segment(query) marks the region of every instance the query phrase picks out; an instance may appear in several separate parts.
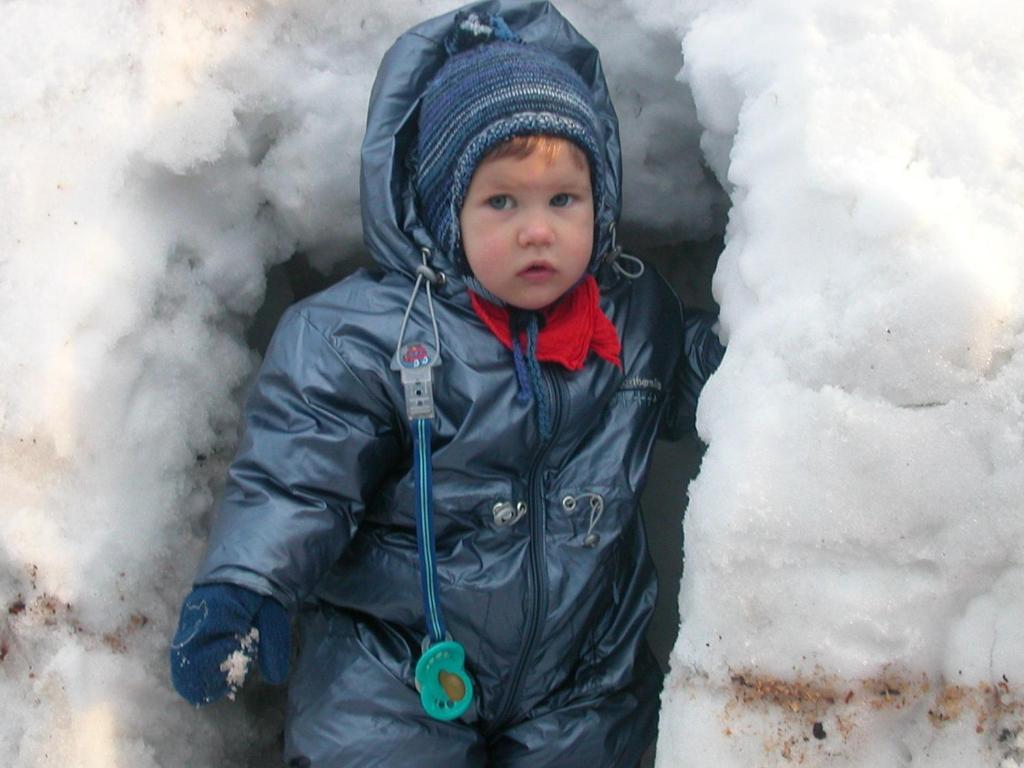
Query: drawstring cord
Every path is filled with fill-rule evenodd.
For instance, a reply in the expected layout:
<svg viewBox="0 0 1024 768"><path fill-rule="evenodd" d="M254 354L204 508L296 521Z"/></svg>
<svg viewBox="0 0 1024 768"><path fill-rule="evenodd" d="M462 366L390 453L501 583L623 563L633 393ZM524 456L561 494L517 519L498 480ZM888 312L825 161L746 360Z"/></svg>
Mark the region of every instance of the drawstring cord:
<svg viewBox="0 0 1024 768"><path fill-rule="evenodd" d="M436 285L440 287L445 284L446 280L444 273L433 269L427 264L430 251L426 248L421 248L421 255L422 263L418 265L416 271L417 275L413 290L403 316L395 351L396 359L402 347L410 315L420 288L425 282L425 289L434 338L434 349L439 365L441 349L440 337L432 299L431 285Z"/></svg>
<svg viewBox="0 0 1024 768"><path fill-rule="evenodd" d="M524 403L529 401L532 395L529 375L517 329L511 328L512 342L512 348L515 372L518 385L517 400Z"/></svg>
<svg viewBox="0 0 1024 768"><path fill-rule="evenodd" d="M622 247L617 242L617 235L616 226L613 221L609 226L609 230L611 241L609 248L603 259L603 263L609 265L619 274L628 279L639 279L645 273L645 266L642 260L624 252ZM620 261L629 262L633 268L627 269Z"/></svg>
<svg viewBox="0 0 1024 768"><path fill-rule="evenodd" d="M637 279L643 276L645 269L644 262L635 256L621 252L612 264L613 269L621 275L629 279ZM622 265L621 261L627 261L633 264L632 270L628 270Z"/></svg>
<svg viewBox="0 0 1024 768"><path fill-rule="evenodd" d="M513 310L509 312L509 321L514 365L518 387L517 399L521 402L528 402L532 397L536 399L536 409L538 428L541 438L546 440L552 436L552 421L551 406L542 378L542 371L537 356L537 347L539 332L538 313ZM527 345L524 355L520 336L525 329Z"/></svg>

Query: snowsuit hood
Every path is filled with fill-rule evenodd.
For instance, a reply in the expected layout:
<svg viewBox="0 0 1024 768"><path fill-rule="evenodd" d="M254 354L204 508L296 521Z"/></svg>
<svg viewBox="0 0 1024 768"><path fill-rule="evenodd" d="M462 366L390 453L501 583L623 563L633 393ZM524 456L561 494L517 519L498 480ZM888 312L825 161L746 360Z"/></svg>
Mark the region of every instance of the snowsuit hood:
<svg viewBox="0 0 1024 768"><path fill-rule="evenodd" d="M424 89L448 57L444 45L458 10L413 27L399 38L383 57L371 94L361 158L361 211L365 246L379 266L413 275L422 258L422 249L430 250L429 265L454 280L450 290L462 290L457 267L433 242L416 209L408 158L415 141L418 111ZM610 98L598 52L549 2L534 0L487 0L458 9L482 14L500 14L526 44L535 44L556 55L578 72L590 89L602 132L602 147L605 154L604 186L606 190L601 210L595 212L598 233L591 270L595 271L612 245L612 228L618 220L621 202L621 156L617 118Z"/></svg>

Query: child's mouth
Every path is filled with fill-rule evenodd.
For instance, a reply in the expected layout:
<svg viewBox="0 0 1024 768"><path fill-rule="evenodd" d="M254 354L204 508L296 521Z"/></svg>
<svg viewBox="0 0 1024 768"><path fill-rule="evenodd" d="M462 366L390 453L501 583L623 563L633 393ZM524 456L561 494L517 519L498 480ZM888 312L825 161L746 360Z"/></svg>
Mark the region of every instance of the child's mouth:
<svg viewBox="0 0 1024 768"><path fill-rule="evenodd" d="M554 270L550 265L540 263L530 265L519 272L519 276L529 281L539 281L544 280L554 274Z"/></svg>

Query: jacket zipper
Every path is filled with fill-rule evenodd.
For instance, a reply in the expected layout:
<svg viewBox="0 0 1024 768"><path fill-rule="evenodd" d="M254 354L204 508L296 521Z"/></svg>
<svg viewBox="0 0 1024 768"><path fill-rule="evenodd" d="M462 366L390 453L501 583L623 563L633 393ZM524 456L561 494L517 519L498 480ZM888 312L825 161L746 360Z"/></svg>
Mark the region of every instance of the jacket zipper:
<svg viewBox="0 0 1024 768"><path fill-rule="evenodd" d="M540 633L541 619L547 613L547 587L545 554L545 511L543 487L541 472L544 462L553 444L561 421L562 393L556 373L545 367L544 376L553 394L553 422L551 435L536 456L528 472L530 544L530 571L532 590L531 610L527 618L526 640L518 660L509 686L495 720L497 724L503 725L518 695L524 673Z"/></svg>

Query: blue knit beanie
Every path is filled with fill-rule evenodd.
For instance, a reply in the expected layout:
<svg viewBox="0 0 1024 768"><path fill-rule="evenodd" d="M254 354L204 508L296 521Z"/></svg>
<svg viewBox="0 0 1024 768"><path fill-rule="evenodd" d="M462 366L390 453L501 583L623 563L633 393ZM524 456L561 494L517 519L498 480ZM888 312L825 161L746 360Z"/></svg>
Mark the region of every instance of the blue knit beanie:
<svg viewBox="0 0 1024 768"><path fill-rule="evenodd" d="M454 29L445 41L449 58L426 87L420 107L414 181L421 216L435 243L466 273L469 269L462 249L459 216L474 170L487 151L515 136L543 134L564 138L577 144L588 157L594 195L595 223L603 201L603 136L588 86L570 66L546 50L524 43L498 15L457 14Z"/></svg>

